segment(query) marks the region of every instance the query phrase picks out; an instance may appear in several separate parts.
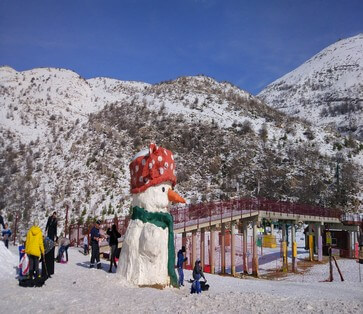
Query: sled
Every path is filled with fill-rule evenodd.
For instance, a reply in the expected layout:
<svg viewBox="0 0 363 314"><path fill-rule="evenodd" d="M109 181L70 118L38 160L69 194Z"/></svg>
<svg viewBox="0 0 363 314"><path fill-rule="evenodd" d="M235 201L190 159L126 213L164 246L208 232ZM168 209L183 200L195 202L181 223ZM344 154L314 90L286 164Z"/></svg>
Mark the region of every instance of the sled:
<svg viewBox="0 0 363 314"><path fill-rule="evenodd" d="M19 280L19 286L26 287L42 287L44 284L46 279L43 277L38 277L33 279L31 278L27 278Z"/></svg>

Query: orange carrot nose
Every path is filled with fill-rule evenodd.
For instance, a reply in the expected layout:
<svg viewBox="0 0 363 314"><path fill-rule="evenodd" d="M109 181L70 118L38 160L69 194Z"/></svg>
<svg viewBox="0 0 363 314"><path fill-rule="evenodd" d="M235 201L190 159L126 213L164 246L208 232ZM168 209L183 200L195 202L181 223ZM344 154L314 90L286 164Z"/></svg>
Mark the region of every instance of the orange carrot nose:
<svg viewBox="0 0 363 314"><path fill-rule="evenodd" d="M168 198L170 202L177 203L186 203L186 201L177 193L171 189L169 189L168 192Z"/></svg>

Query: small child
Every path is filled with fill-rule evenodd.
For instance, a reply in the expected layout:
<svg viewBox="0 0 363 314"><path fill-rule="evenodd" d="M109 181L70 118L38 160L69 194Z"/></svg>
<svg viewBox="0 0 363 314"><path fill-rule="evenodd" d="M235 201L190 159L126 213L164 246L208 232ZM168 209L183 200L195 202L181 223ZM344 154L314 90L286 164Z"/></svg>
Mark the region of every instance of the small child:
<svg viewBox="0 0 363 314"><path fill-rule="evenodd" d="M87 233L84 237L83 241L84 251L84 255L88 255L89 254L88 243L88 236Z"/></svg>
<svg viewBox="0 0 363 314"><path fill-rule="evenodd" d="M6 247L7 249L8 247L9 241L11 234L12 234L10 229L8 227L8 223L5 223L5 227L3 231L2 232L3 240Z"/></svg>
<svg viewBox="0 0 363 314"><path fill-rule="evenodd" d="M19 277L22 276L22 265L21 261L25 253L25 241L23 238L22 242L24 243L18 246L19 256L19 263L20 261L19 268Z"/></svg>

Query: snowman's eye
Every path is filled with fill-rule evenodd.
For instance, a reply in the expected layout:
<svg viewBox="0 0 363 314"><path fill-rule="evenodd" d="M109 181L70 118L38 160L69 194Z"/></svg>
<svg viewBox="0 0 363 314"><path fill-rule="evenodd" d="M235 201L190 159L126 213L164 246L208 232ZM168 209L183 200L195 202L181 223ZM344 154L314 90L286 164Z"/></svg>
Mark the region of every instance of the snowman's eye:
<svg viewBox="0 0 363 314"><path fill-rule="evenodd" d="M162 192L165 192L165 187L162 187Z"/></svg>

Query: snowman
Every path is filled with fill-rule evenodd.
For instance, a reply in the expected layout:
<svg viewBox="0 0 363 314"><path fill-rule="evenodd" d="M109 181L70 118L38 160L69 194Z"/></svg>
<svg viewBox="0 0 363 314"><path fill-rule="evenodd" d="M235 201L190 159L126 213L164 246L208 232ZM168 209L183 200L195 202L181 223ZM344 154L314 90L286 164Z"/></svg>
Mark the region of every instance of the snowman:
<svg viewBox="0 0 363 314"><path fill-rule="evenodd" d="M168 211L168 206L171 202L176 203L185 203L184 199L172 190L176 183L175 164L172 152L154 144L150 144L149 148L136 154L130 164L132 203L132 216L123 242L118 269L119 276L136 285L145 286L164 287L168 285L178 286L174 265L175 261L175 256L173 226L173 220L171 215Z"/></svg>

